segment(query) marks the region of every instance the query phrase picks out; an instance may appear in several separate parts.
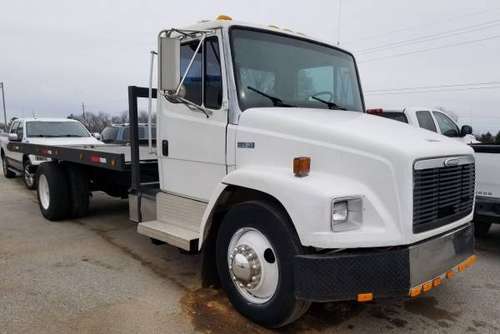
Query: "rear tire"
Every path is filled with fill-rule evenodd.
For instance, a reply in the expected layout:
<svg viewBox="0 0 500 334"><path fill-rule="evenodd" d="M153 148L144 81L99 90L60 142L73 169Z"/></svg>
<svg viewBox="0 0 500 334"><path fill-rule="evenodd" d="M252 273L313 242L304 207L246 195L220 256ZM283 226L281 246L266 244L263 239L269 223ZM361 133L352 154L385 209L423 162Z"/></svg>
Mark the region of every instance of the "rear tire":
<svg viewBox="0 0 500 334"><path fill-rule="evenodd" d="M85 170L76 165L66 165L66 170L68 178L71 203L70 208L70 216L73 218L80 218L85 216L88 214L89 202L89 181L88 176Z"/></svg>
<svg viewBox="0 0 500 334"><path fill-rule="evenodd" d="M490 229L491 225L491 223L484 222L480 221L475 221L474 224L474 233L476 237L483 237L487 235Z"/></svg>
<svg viewBox="0 0 500 334"><path fill-rule="evenodd" d="M37 183L37 194L40 210L45 218L52 221L57 221L67 218L70 210L70 201L68 179L65 171L59 163L55 162L48 162L40 165L37 169L36 177Z"/></svg>
<svg viewBox="0 0 500 334"><path fill-rule="evenodd" d="M13 178L17 175L15 173L8 169L8 164L7 159L3 153L2 156L2 165L3 173L6 178Z"/></svg>
<svg viewBox="0 0 500 334"><path fill-rule="evenodd" d="M268 203L257 201L248 201L234 206L225 216L218 232L216 247L216 256L217 268L221 284L234 307L242 314L253 321L264 326L274 328L281 327L294 321L304 314L310 306L310 302L296 299L294 289L293 260L296 255L304 253L300 243L285 214L278 208Z"/></svg>
<svg viewBox="0 0 500 334"><path fill-rule="evenodd" d="M32 190L36 189L36 173L37 172L33 171L34 167L31 163L29 159L30 158L28 158L24 160L23 165L23 180L25 185L27 189Z"/></svg>

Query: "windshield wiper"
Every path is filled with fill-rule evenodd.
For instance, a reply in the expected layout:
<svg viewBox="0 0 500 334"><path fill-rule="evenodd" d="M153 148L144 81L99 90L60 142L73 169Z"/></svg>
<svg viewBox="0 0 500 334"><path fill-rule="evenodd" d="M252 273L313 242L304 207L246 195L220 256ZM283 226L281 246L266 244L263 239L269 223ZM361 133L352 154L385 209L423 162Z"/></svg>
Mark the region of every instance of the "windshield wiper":
<svg viewBox="0 0 500 334"><path fill-rule="evenodd" d="M324 100L315 96L311 96L311 98L327 105L329 109L336 110L347 110L347 109L341 106L340 106L333 102Z"/></svg>
<svg viewBox="0 0 500 334"><path fill-rule="evenodd" d="M248 89L257 93L261 95L270 99L274 106L285 107L295 107L295 106L284 103L281 99L267 94L253 87L249 86L247 86Z"/></svg>
<svg viewBox="0 0 500 334"><path fill-rule="evenodd" d="M65 134L67 135L63 135L63 137L82 137L84 136L71 134Z"/></svg>

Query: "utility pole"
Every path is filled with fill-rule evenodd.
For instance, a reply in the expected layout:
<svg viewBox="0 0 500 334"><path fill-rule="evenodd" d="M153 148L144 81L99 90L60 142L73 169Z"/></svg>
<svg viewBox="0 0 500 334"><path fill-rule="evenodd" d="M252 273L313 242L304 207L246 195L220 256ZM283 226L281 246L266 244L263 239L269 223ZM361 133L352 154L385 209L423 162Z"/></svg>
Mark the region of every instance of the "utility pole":
<svg viewBox="0 0 500 334"><path fill-rule="evenodd" d="M4 84L5 83L1 82L0 83L2 94L2 100L4 116L4 129L6 133L7 131L7 116L6 112L5 99Z"/></svg>
<svg viewBox="0 0 500 334"><path fill-rule="evenodd" d="M84 121L86 120L85 113L85 106L83 101L82 104L82 116Z"/></svg>

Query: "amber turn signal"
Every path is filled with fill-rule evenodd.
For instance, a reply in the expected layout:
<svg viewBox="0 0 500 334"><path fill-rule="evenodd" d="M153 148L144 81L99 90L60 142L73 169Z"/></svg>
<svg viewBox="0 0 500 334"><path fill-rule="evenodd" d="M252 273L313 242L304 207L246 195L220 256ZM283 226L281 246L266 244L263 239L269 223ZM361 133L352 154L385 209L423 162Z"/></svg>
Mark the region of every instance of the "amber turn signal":
<svg viewBox="0 0 500 334"><path fill-rule="evenodd" d="M311 161L310 157L295 157L293 161L293 172L295 176L299 177L303 177L308 175L309 174Z"/></svg>
<svg viewBox="0 0 500 334"><path fill-rule="evenodd" d="M365 302L372 301L373 299L373 293L361 293L357 295L357 301L360 302Z"/></svg>
<svg viewBox="0 0 500 334"><path fill-rule="evenodd" d="M446 278L449 279L453 278L455 274L455 272L451 270L446 273Z"/></svg>

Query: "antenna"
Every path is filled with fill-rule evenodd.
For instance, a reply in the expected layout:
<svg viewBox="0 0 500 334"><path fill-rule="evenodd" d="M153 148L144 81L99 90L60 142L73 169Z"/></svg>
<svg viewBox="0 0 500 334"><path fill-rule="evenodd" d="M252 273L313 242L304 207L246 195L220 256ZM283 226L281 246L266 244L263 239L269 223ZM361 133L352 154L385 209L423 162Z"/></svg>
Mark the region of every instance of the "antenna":
<svg viewBox="0 0 500 334"><path fill-rule="evenodd" d="M337 26L337 46L341 45L340 44L341 30L341 16L342 4L342 0L338 0L338 9Z"/></svg>

